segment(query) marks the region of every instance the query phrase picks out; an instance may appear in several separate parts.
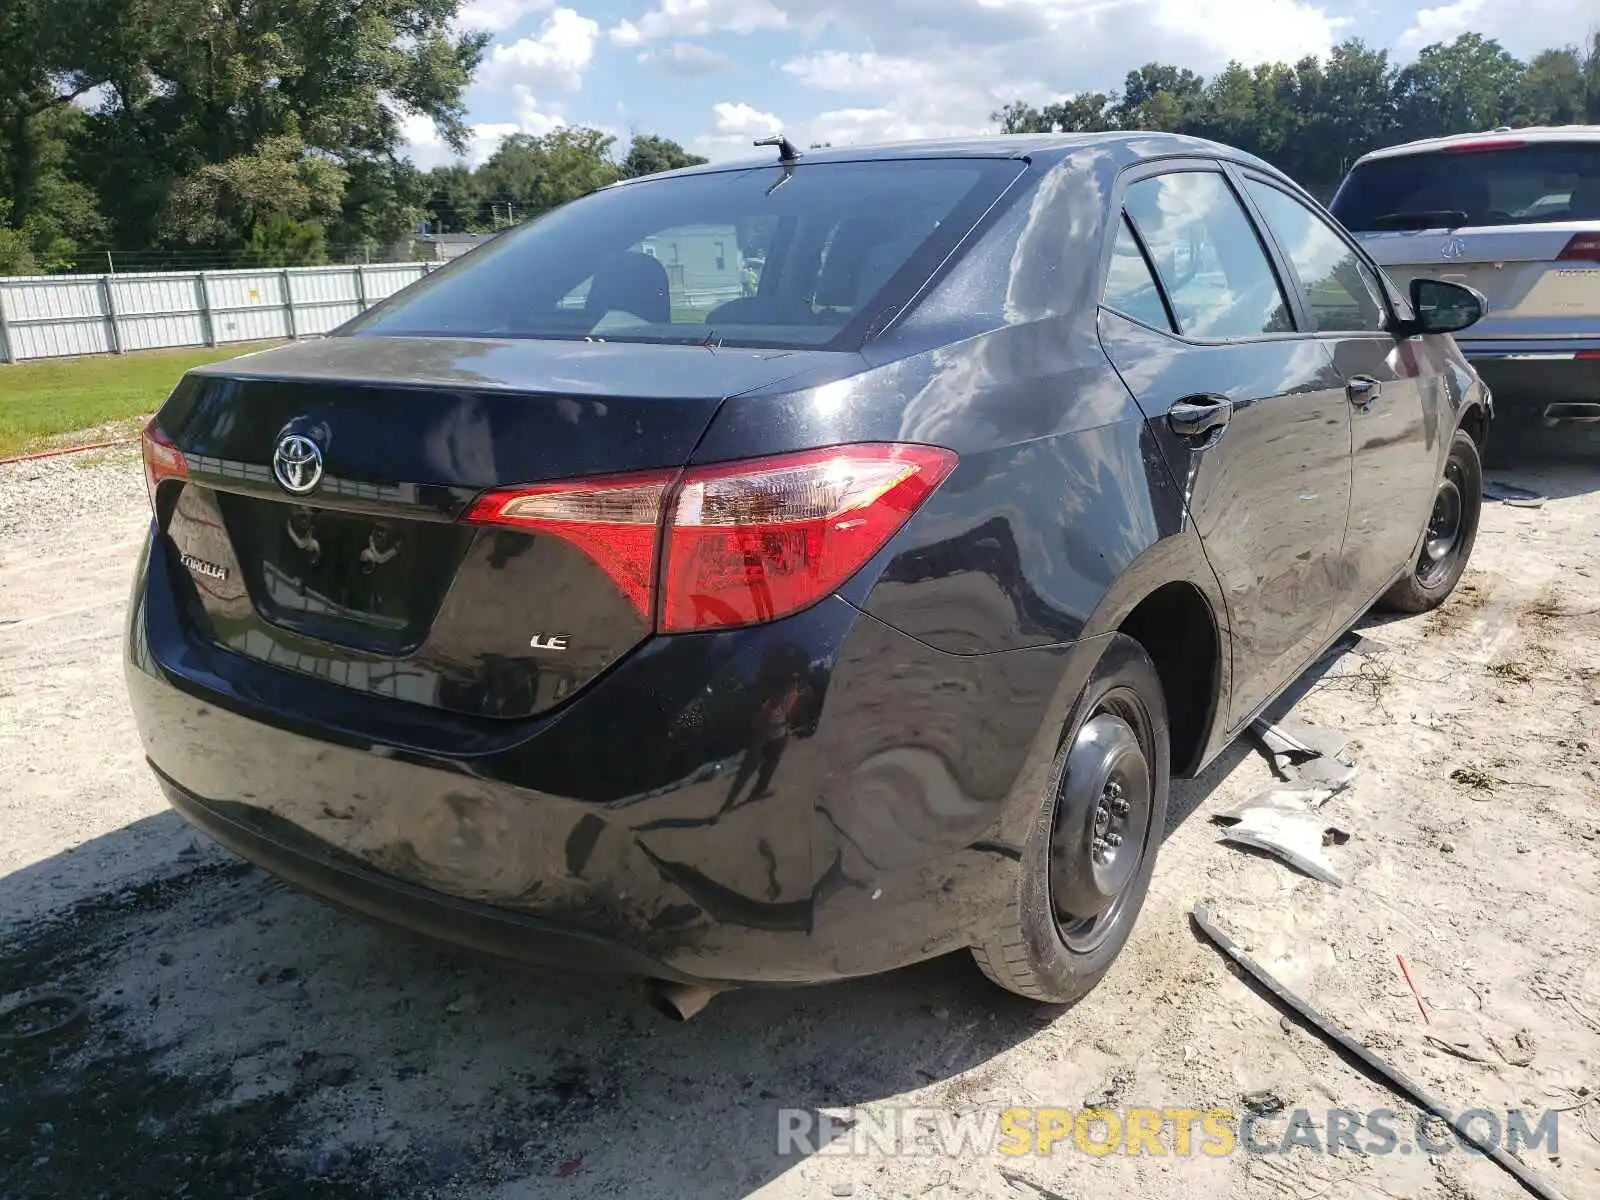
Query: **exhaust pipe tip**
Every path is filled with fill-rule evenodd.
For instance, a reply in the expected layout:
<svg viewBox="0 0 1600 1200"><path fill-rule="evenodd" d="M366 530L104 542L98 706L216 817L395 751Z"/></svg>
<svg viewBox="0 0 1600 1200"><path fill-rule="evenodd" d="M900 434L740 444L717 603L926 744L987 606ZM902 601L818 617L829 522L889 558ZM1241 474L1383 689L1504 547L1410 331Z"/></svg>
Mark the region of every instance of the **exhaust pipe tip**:
<svg viewBox="0 0 1600 1200"><path fill-rule="evenodd" d="M662 980L649 980L646 986L647 1001L654 1010L672 1020L685 1023L702 1011L717 994L716 990L705 986L685 984Z"/></svg>
<svg viewBox="0 0 1600 1200"><path fill-rule="evenodd" d="M1543 410L1543 417L1546 425L1554 425L1567 422L1582 423L1591 423L1600 422L1600 402L1558 402L1549 404Z"/></svg>

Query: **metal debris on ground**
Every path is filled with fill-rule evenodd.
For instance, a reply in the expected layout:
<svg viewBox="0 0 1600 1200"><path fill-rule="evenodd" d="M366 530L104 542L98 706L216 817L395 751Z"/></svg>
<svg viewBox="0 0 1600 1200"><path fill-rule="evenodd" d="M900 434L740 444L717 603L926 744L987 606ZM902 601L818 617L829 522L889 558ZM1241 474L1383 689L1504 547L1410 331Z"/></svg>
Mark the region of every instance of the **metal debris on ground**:
<svg viewBox="0 0 1600 1200"><path fill-rule="evenodd" d="M1362 633L1352 634L1355 642L1350 646L1348 652L1368 657L1389 651L1391 648L1388 643L1379 640Z"/></svg>
<svg viewBox="0 0 1600 1200"><path fill-rule="evenodd" d="M1342 790L1352 782L1358 772L1356 767L1331 756L1319 756L1293 766L1294 777L1305 783L1330 789L1335 792Z"/></svg>
<svg viewBox="0 0 1600 1200"><path fill-rule="evenodd" d="M1546 498L1540 493L1496 480L1485 479L1482 484L1481 493L1484 499L1498 501L1515 507L1537 508L1542 507Z"/></svg>
<svg viewBox="0 0 1600 1200"><path fill-rule="evenodd" d="M1237 822L1226 829L1222 841L1259 850L1271 854L1303 874L1335 887L1343 887L1343 880L1322 851L1327 844L1343 844L1349 840L1348 832L1332 824L1316 811L1263 805L1247 806L1230 816Z"/></svg>
<svg viewBox="0 0 1600 1200"><path fill-rule="evenodd" d="M1470 1144L1519 1182L1527 1192L1544 1200L1563 1200L1558 1192L1500 1145L1489 1141L1470 1122L1456 1116L1446 1105L1295 994L1215 925L1205 904L1197 904L1192 911L1192 919L1199 932L1233 963L1264 988L1277 1003L1285 1008L1303 1025L1320 1036L1353 1065L1359 1066L1371 1077L1382 1082L1432 1116L1446 1123L1464 1143Z"/></svg>
<svg viewBox="0 0 1600 1200"><path fill-rule="evenodd" d="M1277 776L1286 782L1304 784L1337 792L1351 784L1358 769L1336 757L1348 744L1350 736L1339 731L1318 727L1303 721L1287 719L1275 723L1261 719L1252 723L1251 730Z"/></svg>
<svg viewBox="0 0 1600 1200"><path fill-rule="evenodd" d="M1322 851L1327 845L1348 842L1350 834L1319 814L1320 807L1353 781L1358 769L1336 757L1349 745L1350 735L1342 731L1320 727L1302 720L1288 718L1275 722L1262 719L1252 723L1251 730L1277 776L1291 786L1270 789L1216 819L1233 824L1221 840L1272 854L1302 873L1336 887L1344 886L1341 877Z"/></svg>
<svg viewBox="0 0 1600 1200"><path fill-rule="evenodd" d="M1340 658L1347 654L1352 654L1363 657L1374 657L1391 649L1388 644L1365 634L1351 631L1327 649L1318 661L1319 664Z"/></svg>
<svg viewBox="0 0 1600 1200"><path fill-rule="evenodd" d="M1288 717L1273 723L1260 722L1264 727L1264 732L1276 739L1275 749L1281 745L1290 753L1307 756L1316 755L1335 758L1346 749L1352 736L1346 731L1318 726L1296 718Z"/></svg>
<svg viewBox="0 0 1600 1200"><path fill-rule="evenodd" d="M1249 810L1262 807L1294 812L1313 812L1320 808L1335 794L1331 789L1293 785L1269 789L1243 802L1230 811L1216 815L1213 819L1221 823L1237 822Z"/></svg>

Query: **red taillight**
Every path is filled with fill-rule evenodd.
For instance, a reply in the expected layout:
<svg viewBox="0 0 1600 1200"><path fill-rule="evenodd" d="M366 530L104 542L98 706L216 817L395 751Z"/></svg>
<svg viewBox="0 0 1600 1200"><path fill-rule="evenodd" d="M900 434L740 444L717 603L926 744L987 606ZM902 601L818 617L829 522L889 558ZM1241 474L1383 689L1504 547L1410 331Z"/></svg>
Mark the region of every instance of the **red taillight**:
<svg viewBox="0 0 1600 1200"><path fill-rule="evenodd" d="M141 445L148 492L154 509L158 486L166 479L188 480L188 466L186 458L169 436L152 419L143 430L141 436Z"/></svg>
<svg viewBox="0 0 1600 1200"><path fill-rule="evenodd" d="M611 577L647 624L652 621L657 542L663 501L677 472L658 472L486 493L475 501L463 519L470 523L501 526L551 534L579 548Z"/></svg>
<svg viewBox="0 0 1600 1200"><path fill-rule="evenodd" d="M1580 233L1572 237L1559 255L1559 261L1577 261L1600 262L1600 233Z"/></svg>
<svg viewBox="0 0 1600 1200"><path fill-rule="evenodd" d="M958 456L945 449L916 445L869 444L834 448L684 470L491 492L480 497L462 518L468 522L550 533L579 548L610 575L647 623L654 626L658 544L664 548L658 628L668 633L761 623L794 613L826 597L876 554L954 468Z"/></svg>
<svg viewBox="0 0 1600 1200"><path fill-rule="evenodd" d="M678 487L667 529L661 628L669 632L759 623L799 611L825 597L864 565L893 535L953 469L957 456L941 448L910 445L859 445L793 454L756 462L690 469Z"/></svg>

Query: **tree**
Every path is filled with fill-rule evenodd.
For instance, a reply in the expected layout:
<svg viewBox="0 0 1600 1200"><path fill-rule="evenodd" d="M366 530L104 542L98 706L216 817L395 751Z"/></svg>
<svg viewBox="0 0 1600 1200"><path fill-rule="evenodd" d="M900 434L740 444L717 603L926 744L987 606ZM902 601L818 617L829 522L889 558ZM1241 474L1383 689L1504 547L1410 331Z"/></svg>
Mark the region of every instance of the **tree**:
<svg viewBox="0 0 1600 1200"><path fill-rule="evenodd" d="M1040 110L1022 101L1013 101L990 115L990 120L998 124L1002 133L1007 135L1050 131Z"/></svg>
<svg viewBox="0 0 1600 1200"><path fill-rule="evenodd" d="M329 249L345 257L369 256L378 257L416 231L426 214L424 203L428 196L426 177L411 162L388 157L361 158L349 164L340 213L327 230Z"/></svg>
<svg viewBox="0 0 1600 1200"><path fill-rule="evenodd" d="M33 253L30 235L26 229L11 227L9 223L13 215L11 200L0 199L0 276L32 275L39 272L39 264Z"/></svg>
<svg viewBox="0 0 1600 1200"><path fill-rule="evenodd" d="M85 113L68 103L46 109L29 119L27 210L22 212L14 199L0 197L0 204L7 207L14 234L10 244L26 247L30 269L47 272L71 268L84 244L103 244L107 226L94 191L76 178L76 146L86 122Z"/></svg>
<svg viewBox="0 0 1600 1200"><path fill-rule="evenodd" d="M1585 113L1585 120L1590 123L1600 123L1600 30L1593 34L1584 62L1585 92L1586 96Z"/></svg>
<svg viewBox="0 0 1600 1200"><path fill-rule="evenodd" d="M618 163L611 155L616 139L600 131L583 127L565 127L543 137L517 134L505 138L484 166L474 171L463 162L435 168L417 178L418 201L429 226L436 232L488 232L508 220L521 221L616 181L702 164L708 160L687 152L678 142L657 135L635 132L627 155Z"/></svg>
<svg viewBox="0 0 1600 1200"><path fill-rule="evenodd" d="M1069 97L1038 110L1022 102L1013 102L990 117L999 123L1005 133L1075 132L1100 132L1117 128L1114 117L1116 100L1104 93L1095 92Z"/></svg>
<svg viewBox="0 0 1600 1200"><path fill-rule="evenodd" d="M1193 99L1185 131L1261 154L1260 129L1268 118L1258 95L1257 81L1252 72L1236 62L1232 62Z"/></svg>
<svg viewBox="0 0 1600 1200"><path fill-rule="evenodd" d="M459 164L434 168L421 178L426 197L423 203L430 228L437 232L465 233L478 231L484 218L486 207L484 181L480 173Z"/></svg>
<svg viewBox="0 0 1600 1200"><path fill-rule="evenodd" d="M635 133L629 150L620 167L620 178L628 179L706 163L707 159L687 152L679 143L663 137Z"/></svg>
<svg viewBox="0 0 1600 1200"><path fill-rule="evenodd" d="M1204 85L1204 79L1190 70L1148 62L1142 67L1127 74L1115 119L1119 128L1176 131L1199 101Z"/></svg>
<svg viewBox="0 0 1600 1200"><path fill-rule="evenodd" d="M423 173L402 158L402 117L423 114L459 153L465 144L463 95L489 35L460 32L453 0L0 0L0 270L67 270L97 247L190 248L289 263L381 252L426 221L437 230L468 233L536 215L606 184L704 161L667 137L638 132L619 163L611 136L593 129L566 127L544 137L513 135L476 171L461 163ZM1538 123L1600 122L1600 33L1581 47L1556 47L1521 63L1490 38L1470 33L1426 49L1399 71L1384 53L1353 40L1292 64L1230 65L1208 81L1189 69L1153 62L1127 73L1120 91L1079 90L1037 106L1015 101L991 116L1005 132L1153 129L1211 137L1256 153L1325 197L1357 157L1376 147L1423 136Z"/></svg>
<svg viewBox="0 0 1600 1200"><path fill-rule="evenodd" d="M1494 41L1475 33L1466 33L1448 44L1437 43L1420 50L1417 61L1400 72L1395 87L1399 124L1407 138L1433 137L1455 132L1492 129L1510 119L1526 67Z"/></svg>
<svg viewBox="0 0 1600 1200"><path fill-rule="evenodd" d="M1289 174L1315 194L1328 197L1356 159L1371 150L1410 139L1491 128L1503 123L1600 120L1600 33L1585 51L1551 49L1524 65L1494 41L1473 33L1423 49L1416 62L1397 72L1384 52L1353 39L1336 46L1325 59L1310 55L1293 64L1230 65L1210 80L1175 66L1151 63L1127 74L1121 96L1087 92L1039 107L1017 100L991 116L1004 132L1085 131L1112 128L1161 130L1210 138L1257 154Z"/></svg>
<svg viewBox="0 0 1600 1200"><path fill-rule="evenodd" d="M163 224L172 241L194 244L292 248L302 262L312 246L324 246L324 225L338 216L347 178L345 170L327 156L309 150L299 139L285 136L264 139L256 152L239 155L222 163L204 166L174 185Z"/></svg>
<svg viewBox="0 0 1600 1200"><path fill-rule="evenodd" d="M322 223L304 221L282 215L272 215L256 222L249 238L242 247L242 257L248 264L278 267L321 265L327 261L327 235Z"/></svg>
<svg viewBox="0 0 1600 1200"><path fill-rule="evenodd" d="M19 224L31 217L40 200L38 192L42 176L51 169L52 141L61 135L60 117L67 107L103 81L114 47L122 45L130 19L124 7L113 0L3 0L0 4L0 195L10 199L11 220Z"/></svg>
<svg viewBox="0 0 1600 1200"><path fill-rule="evenodd" d="M1575 47L1543 51L1531 60L1515 91L1516 124L1572 124L1585 122L1588 105L1588 84L1583 57Z"/></svg>
<svg viewBox="0 0 1600 1200"><path fill-rule="evenodd" d="M1373 49L1354 38L1335 47L1325 64L1311 57L1296 65L1297 106L1304 115L1295 148L1283 161L1300 182L1318 194L1329 195L1355 160L1369 151L1401 140L1394 94L1396 74L1385 51Z"/></svg>
<svg viewBox="0 0 1600 1200"><path fill-rule="evenodd" d="M224 191L259 215L294 216L273 207L245 203L239 184L267 184L263 163L282 159L281 146L298 143L304 157L328 164L320 176L325 185L337 172L374 181L373 164L392 164L401 148L400 115L415 112L429 117L447 140L460 147L465 135L462 92L482 54L487 35L458 33L452 25L459 0L170 0L163 4L122 4L137 20L118 60L83 77L101 79L107 100L91 117L87 139L94 153L88 182L103 195L116 195L113 236L125 245L156 245L175 238L220 249L239 249L253 236L254 226L234 211L209 224L195 210L194 199L232 179ZM359 215L318 212L317 221L361 225Z"/></svg>
<svg viewBox="0 0 1600 1200"><path fill-rule="evenodd" d="M534 216L618 180L620 168L608 157L616 138L601 131L582 127L564 127L542 137L520 134L508 136L479 172L486 199L492 204L508 203L515 206L517 219Z"/></svg>

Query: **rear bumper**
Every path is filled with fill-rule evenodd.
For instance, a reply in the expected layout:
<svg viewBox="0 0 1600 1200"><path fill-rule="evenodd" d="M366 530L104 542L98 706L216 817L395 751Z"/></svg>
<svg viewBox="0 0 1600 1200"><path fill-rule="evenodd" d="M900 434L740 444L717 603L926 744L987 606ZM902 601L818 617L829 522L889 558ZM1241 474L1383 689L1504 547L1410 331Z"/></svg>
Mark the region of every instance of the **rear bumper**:
<svg viewBox="0 0 1600 1200"><path fill-rule="evenodd" d="M874 973L969 945L971 930L1007 899L1066 712L1103 645L1101 640L982 656L944 655L835 598L773 625L724 633L653 639L555 713L533 720L463 719L270 667L190 636L159 541L135 580L127 634L126 683L147 756L177 810L220 842L285 879L351 910L493 955L568 970L603 970L714 984L811 982ZM774 695L804 696L780 732L756 719Z"/></svg>
<svg viewBox="0 0 1600 1200"><path fill-rule="evenodd" d="M182 788L156 768L157 778L170 804L187 821L226 848L301 889L346 910L442 943L458 946L498 958L552 970L629 974L693 983L713 983L689 977L620 944L491 905L465 901L377 872L330 846L314 847L292 829L282 840L259 830L260 816L234 802L208 802Z"/></svg>
<svg viewBox="0 0 1600 1200"><path fill-rule="evenodd" d="M1513 419L1559 417L1569 409L1550 406L1600 405L1600 356L1600 337L1577 345L1569 341L1458 341L1459 346L1494 394L1497 414Z"/></svg>

